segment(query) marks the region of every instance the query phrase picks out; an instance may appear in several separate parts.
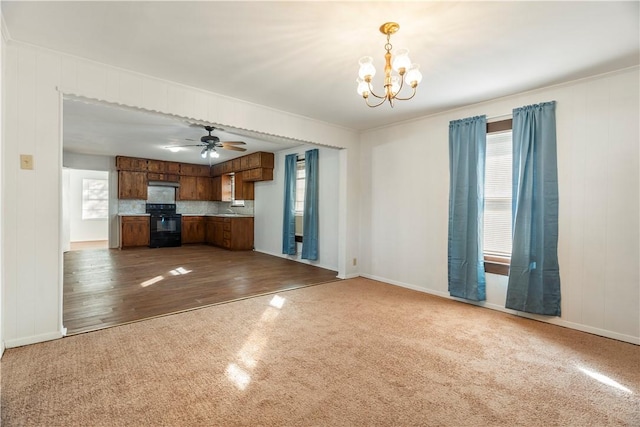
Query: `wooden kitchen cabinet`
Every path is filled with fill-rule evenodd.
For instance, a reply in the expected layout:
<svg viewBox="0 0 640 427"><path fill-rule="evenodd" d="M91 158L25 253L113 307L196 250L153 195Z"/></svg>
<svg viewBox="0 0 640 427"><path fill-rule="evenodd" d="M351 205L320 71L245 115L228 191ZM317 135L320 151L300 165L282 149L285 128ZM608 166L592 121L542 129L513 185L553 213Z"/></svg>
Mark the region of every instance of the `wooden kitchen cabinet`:
<svg viewBox="0 0 640 427"><path fill-rule="evenodd" d="M252 250L254 242L254 217L235 217L215 216L213 217L206 217L206 242L215 246L231 250Z"/></svg>
<svg viewBox="0 0 640 427"><path fill-rule="evenodd" d="M253 181L264 181L273 180L273 169L267 168L255 168L253 169L245 170L242 172L243 176L243 180L246 182Z"/></svg>
<svg viewBox="0 0 640 427"><path fill-rule="evenodd" d="M197 198L198 194L197 187L197 176L180 176L179 182L180 186L176 192L176 199L183 201L187 200L190 201L198 200Z"/></svg>
<svg viewBox="0 0 640 427"><path fill-rule="evenodd" d="M213 178L208 177L202 177L196 176L197 200L205 201L209 201L213 200Z"/></svg>
<svg viewBox="0 0 640 427"><path fill-rule="evenodd" d="M133 171L146 172L148 169L148 160L144 159L121 156L116 156L116 170Z"/></svg>
<svg viewBox="0 0 640 427"><path fill-rule="evenodd" d="M206 225L206 231L205 229L206 237L206 243L219 247L223 246L224 217L206 217L205 221Z"/></svg>
<svg viewBox="0 0 640 427"><path fill-rule="evenodd" d="M234 181L235 179L234 188L234 200L254 200L254 182L250 181L244 181L242 172L234 174Z"/></svg>
<svg viewBox="0 0 640 427"><path fill-rule="evenodd" d="M193 164L182 163L180 166L180 175L185 176L206 176L206 177L210 176L210 170L209 166L205 165L201 165Z"/></svg>
<svg viewBox="0 0 640 427"><path fill-rule="evenodd" d="M252 250L254 242L254 217L224 217L223 238L223 242L222 246L227 249L234 250Z"/></svg>
<svg viewBox="0 0 640 427"><path fill-rule="evenodd" d="M244 170L258 168L267 168L274 169L274 154L266 152L257 152L241 157L241 170Z"/></svg>
<svg viewBox="0 0 640 427"><path fill-rule="evenodd" d="M147 216L120 216L120 248L145 246L149 245L150 230L149 217Z"/></svg>
<svg viewBox="0 0 640 427"><path fill-rule="evenodd" d="M179 175L175 174L159 173L154 173L148 172L147 175L148 181L156 181L175 182L179 182Z"/></svg>
<svg viewBox="0 0 640 427"><path fill-rule="evenodd" d="M212 201L231 201L231 179L230 175L222 175L211 178L212 188Z"/></svg>
<svg viewBox="0 0 640 427"><path fill-rule="evenodd" d="M180 164L175 162L168 162L156 160L148 160L147 166L148 174L148 181L156 181L179 182Z"/></svg>
<svg viewBox="0 0 640 427"><path fill-rule="evenodd" d="M183 244L198 243L204 243L206 238L205 227L205 216L185 216L183 215L181 219L182 228L181 232L182 242Z"/></svg>
<svg viewBox="0 0 640 427"><path fill-rule="evenodd" d="M118 171L118 199L132 199L147 200L147 172Z"/></svg>

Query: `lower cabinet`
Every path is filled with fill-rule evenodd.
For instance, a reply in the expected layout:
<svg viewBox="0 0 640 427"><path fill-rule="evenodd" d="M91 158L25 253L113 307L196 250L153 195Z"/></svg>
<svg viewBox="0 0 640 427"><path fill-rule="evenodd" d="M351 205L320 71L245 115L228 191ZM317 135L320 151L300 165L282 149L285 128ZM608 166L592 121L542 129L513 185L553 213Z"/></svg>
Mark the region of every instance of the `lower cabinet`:
<svg viewBox="0 0 640 427"><path fill-rule="evenodd" d="M217 217L206 217L206 242L215 246L231 250L252 250L254 242L254 217Z"/></svg>
<svg viewBox="0 0 640 427"><path fill-rule="evenodd" d="M182 244L199 243L205 243L205 216L182 216L181 222L182 226L181 232Z"/></svg>
<svg viewBox="0 0 640 427"><path fill-rule="evenodd" d="M120 216L120 247L122 248L144 246L149 246L149 241L150 225L148 216Z"/></svg>

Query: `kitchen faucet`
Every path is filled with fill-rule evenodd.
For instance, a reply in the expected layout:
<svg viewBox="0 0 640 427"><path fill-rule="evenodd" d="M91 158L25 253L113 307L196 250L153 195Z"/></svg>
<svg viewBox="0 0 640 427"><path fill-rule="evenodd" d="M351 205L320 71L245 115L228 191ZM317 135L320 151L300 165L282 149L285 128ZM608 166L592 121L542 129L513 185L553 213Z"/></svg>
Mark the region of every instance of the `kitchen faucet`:
<svg viewBox="0 0 640 427"><path fill-rule="evenodd" d="M232 214L236 214L235 213L232 209L228 208L227 207L226 211Z"/></svg>

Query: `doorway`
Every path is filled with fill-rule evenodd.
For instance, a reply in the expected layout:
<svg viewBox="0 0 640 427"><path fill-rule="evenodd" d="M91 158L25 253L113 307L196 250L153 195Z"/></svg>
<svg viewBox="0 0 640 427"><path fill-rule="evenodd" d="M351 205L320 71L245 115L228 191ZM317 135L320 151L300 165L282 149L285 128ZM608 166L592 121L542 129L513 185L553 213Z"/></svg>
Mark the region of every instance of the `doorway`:
<svg viewBox="0 0 640 427"><path fill-rule="evenodd" d="M102 171L64 168L63 173L63 233L65 242L63 242L64 251L70 251L100 249L108 249L109 242L109 172Z"/></svg>

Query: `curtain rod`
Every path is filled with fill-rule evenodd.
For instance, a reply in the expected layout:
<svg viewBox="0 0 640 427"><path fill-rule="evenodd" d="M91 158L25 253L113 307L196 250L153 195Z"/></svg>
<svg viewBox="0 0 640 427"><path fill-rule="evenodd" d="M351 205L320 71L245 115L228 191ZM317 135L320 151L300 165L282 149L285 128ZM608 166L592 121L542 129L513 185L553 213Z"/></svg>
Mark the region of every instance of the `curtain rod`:
<svg viewBox="0 0 640 427"><path fill-rule="evenodd" d="M493 116L486 119L488 123L498 121L509 119L511 119L513 115L511 113L502 115L497 116Z"/></svg>

